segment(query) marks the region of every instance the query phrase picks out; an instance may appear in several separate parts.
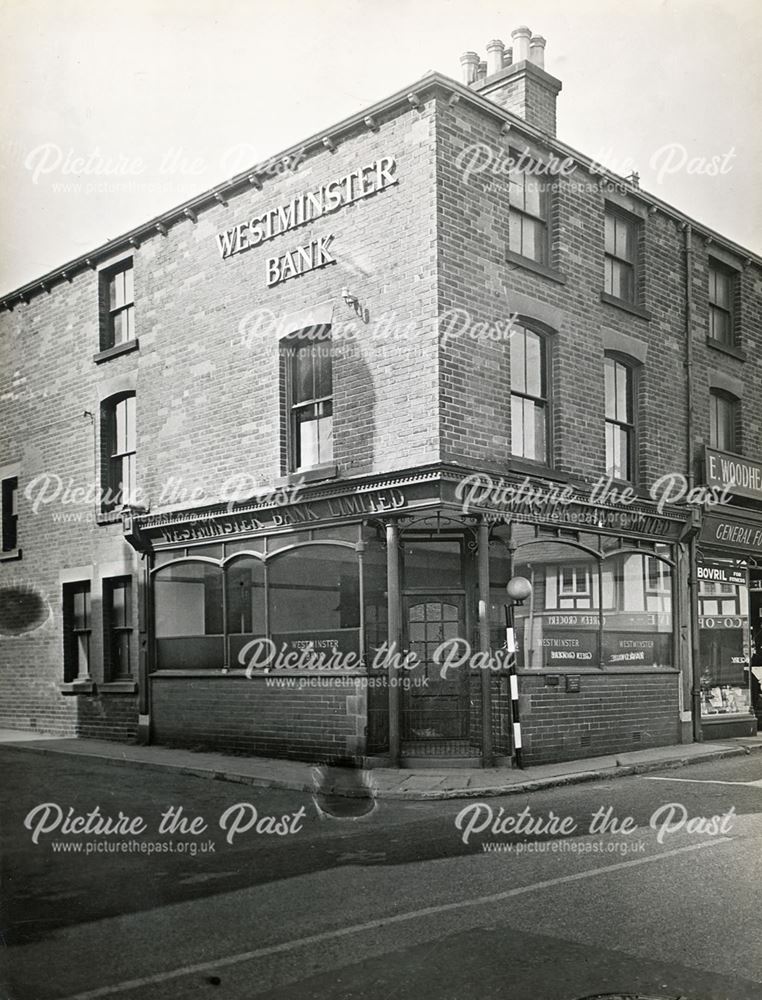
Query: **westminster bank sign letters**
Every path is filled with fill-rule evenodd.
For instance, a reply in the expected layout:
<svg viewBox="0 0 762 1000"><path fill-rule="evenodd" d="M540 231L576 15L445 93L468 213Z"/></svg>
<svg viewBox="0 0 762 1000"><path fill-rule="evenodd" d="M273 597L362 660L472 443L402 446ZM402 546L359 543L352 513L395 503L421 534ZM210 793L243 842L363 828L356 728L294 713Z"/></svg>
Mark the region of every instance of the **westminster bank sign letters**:
<svg viewBox="0 0 762 1000"><path fill-rule="evenodd" d="M314 191L299 194L287 203L278 206L220 233L216 237L221 257L225 259L258 246L270 240L398 183L395 157L382 157L324 185ZM268 257L266 263L266 284L270 287L307 272L335 262L331 246L334 236L331 234L317 238L282 255Z"/></svg>

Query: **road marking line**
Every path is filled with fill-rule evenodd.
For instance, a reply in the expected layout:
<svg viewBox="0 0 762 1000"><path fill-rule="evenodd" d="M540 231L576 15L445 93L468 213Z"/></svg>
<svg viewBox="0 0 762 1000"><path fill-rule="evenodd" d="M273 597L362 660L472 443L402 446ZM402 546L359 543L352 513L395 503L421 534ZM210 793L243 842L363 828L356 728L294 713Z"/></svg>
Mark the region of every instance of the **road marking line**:
<svg viewBox="0 0 762 1000"><path fill-rule="evenodd" d="M424 908L345 927L217 959L118 983L69 996L63 1000L93 1000L168 981L196 973L210 972L259 958L286 952L307 946L420 918L501 901L548 888L583 880L598 875L640 866L674 856L732 842L733 837L717 837L710 840L666 851L644 858L634 859L547 880L489 895Z"/></svg>
<svg viewBox="0 0 762 1000"><path fill-rule="evenodd" d="M762 779L748 782L719 780L720 779L697 779L673 777L645 775L639 775L645 780L668 781L690 783L709 783L734 786L735 787L743 786L750 787L762 788Z"/></svg>

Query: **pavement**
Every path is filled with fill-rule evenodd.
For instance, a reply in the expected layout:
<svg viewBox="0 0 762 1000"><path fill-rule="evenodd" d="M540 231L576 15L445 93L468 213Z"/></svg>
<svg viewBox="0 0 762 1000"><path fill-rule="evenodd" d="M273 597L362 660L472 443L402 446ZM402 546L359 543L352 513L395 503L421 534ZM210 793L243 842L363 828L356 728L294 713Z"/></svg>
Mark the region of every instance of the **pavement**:
<svg viewBox="0 0 762 1000"><path fill-rule="evenodd" d="M361 771L295 761L257 757L236 757L214 752L202 752L158 746L143 746L72 737L61 737L20 730L0 729L0 745L21 751L43 754L62 754L95 759L117 765L150 769L261 787L320 793L344 797L418 801L485 797L527 793L549 788L648 772L748 754L762 749L762 735L717 741L655 748L525 768L453 768L407 769L375 768Z"/></svg>

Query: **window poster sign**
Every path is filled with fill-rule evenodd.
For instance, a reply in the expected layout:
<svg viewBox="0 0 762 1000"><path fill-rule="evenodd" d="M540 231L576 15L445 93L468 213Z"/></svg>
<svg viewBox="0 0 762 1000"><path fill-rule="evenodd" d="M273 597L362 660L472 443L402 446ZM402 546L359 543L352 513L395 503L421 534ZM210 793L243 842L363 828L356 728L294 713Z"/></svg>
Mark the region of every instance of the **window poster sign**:
<svg viewBox="0 0 762 1000"><path fill-rule="evenodd" d="M723 584L745 586L747 582L747 568L743 566L734 566L728 563L714 560L702 559L697 568L697 574L699 581L706 581Z"/></svg>

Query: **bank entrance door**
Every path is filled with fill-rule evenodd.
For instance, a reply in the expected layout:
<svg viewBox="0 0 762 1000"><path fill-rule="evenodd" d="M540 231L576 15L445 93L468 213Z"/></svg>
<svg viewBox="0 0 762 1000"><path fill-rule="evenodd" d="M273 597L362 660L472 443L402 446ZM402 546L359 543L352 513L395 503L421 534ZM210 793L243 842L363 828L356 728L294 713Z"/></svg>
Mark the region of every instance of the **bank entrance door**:
<svg viewBox="0 0 762 1000"><path fill-rule="evenodd" d="M468 755L471 751L469 745L469 673L467 665L446 671L446 676L442 678L442 646L447 640L465 636L464 598L460 595L417 595L404 597L404 633L403 644L416 658L416 667L405 671L407 688L403 688L401 700L402 711L401 730L403 755L422 754L448 756ZM440 662L435 658L440 650Z"/></svg>

